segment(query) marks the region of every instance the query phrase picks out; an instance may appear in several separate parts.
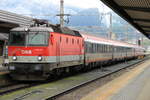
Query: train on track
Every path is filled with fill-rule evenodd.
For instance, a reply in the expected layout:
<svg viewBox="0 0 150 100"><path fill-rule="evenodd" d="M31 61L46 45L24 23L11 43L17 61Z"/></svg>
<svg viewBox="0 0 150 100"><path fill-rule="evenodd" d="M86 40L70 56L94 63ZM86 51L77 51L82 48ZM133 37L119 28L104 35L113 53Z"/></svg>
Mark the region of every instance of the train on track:
<svg viewBox="0 0 150 100"><path fill-rule="evenodd" d="M119 41L112 40L92 35L90 35L85 32L83 32L75 30L65 27L61 27L57 25L47 24L45 25L47 26L38 26L22 27L18 27L11 30L9 37L8 55L9 61L9 68L11 77L16 80L26 80L28 81L45 80L57 74L77 70L81 70L93 68L93 67L115 62L127 60L141 57L140 58L144 57L144 53L145 49L144 48L140 46Z"/></svg>

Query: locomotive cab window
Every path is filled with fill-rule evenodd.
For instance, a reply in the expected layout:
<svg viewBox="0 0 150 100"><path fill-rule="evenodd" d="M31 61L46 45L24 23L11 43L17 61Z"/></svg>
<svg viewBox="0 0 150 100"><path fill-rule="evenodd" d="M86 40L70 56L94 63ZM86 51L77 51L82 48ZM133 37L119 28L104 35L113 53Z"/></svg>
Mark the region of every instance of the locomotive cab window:
<svg viewBox="0 0 150 100"><path fill-rule="evenodd" d="M9 36L9 45L20 46L24 46L26 42L25 39L26 41L26 36L24 32L11 32Z"/></svg>

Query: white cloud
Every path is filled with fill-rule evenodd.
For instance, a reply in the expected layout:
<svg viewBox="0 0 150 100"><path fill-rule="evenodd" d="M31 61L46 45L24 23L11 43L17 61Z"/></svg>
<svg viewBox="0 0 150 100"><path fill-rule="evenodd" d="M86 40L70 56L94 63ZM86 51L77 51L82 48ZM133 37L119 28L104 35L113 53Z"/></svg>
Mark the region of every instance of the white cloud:
<svg viewBox="0 0 150 100"><path fill-rule="evenodd" d="M106 13L112 10L109 9L111 8L109 8L99 0L64 0L64 5L65 7L69 6L70 7L85 8L85 9L90 8L98 8L100 12L102 12ZM59 8L60 0L43 0L43 4L44 2L47 3L48 2L58 6Z"/></svg>
<svg viewBox="0 0 150 100"><path fill-rule="evenodd" d="M18 6L14 8L9 9L12 11L12 12L22 14L22 13L27 14L32 14L31 10L25 8L21 6Z"/></svg>
<svg viewBox="0 0 150 100"><path fill-rule="evenodd" d="M0 3L0 9L2 9L17 13L22 14L50 14L59 13L59 10L60 0L2 0L2 3ZM100 13L101 12L105 12L103 13L110 11L110 9L103 4L100 0L64 0L64 5L66 14L67 13L74 14L78 13L72 8L78 8L82 10L82 9L93 8L99 8Z"/></svg>
<svg viewBox="0 0 150 100"><path fill-rule="evenodd" d="M100 1L98 0L65 0L65 4L68 5L81 8L94 8L99 6L100 5Z"/></svg>
<svg viewBox="0 0 150 100"><path fill-rule="evenodd" d="M82 8L94 8L100 6L101 4L100 0L64 0L65 7L66 6L70 6ZM57 5L59 5L60 1L61 0L42 0L44 4L45 3L49 3L47 2Z"/></svg>

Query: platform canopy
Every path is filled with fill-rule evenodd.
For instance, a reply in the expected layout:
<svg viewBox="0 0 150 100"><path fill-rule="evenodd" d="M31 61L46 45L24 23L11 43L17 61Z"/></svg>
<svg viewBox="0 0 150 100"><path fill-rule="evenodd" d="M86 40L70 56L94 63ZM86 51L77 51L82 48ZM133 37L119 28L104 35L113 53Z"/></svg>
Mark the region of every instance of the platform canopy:
<svg viewBox="0 0 150 100"><path fill-rule="evenodd" d="M150 39L150 0L100 0L113 10L117 13L123 18L127 21L142 33Z"/></svg>
<svg viewBox="0 0 150 100"><path fill-rule="evenodd" d="M0 33L9 33L9 30L15 27L22 26L27 26L31 24L33 19L29 17L27 17L17 14L5 11L1 10L0 11Z"/></svg>
<svg viewBox="0 0 150 100"><path fill-rule="evenodd" d="M2 41L7 40L8 40L8 34L4 33L0 33L0 40L4 40Z"/></svg>

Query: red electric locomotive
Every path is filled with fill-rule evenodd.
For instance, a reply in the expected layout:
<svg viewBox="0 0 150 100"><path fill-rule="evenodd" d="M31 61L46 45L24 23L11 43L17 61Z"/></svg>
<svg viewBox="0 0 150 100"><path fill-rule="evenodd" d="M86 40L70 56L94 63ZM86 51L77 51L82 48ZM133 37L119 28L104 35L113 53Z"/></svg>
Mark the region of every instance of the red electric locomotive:
<svg viewBox="0 0 150 100"><path fill-rule="evenodd" d="M70 66L74 66L83 64L84 58L84 43L83 39L80 34L76 31L69 30L68 28L62 28L63 33L58 32L54 32L53 28L47 27L24 27L20 28L21 27L12 29L10 34L9 41L8 53L10 65L9 68L11 71L11 76L16 79L19 80L27 80L25 79L32 80L40 80L47 79L53 69L57 69L66 67ZM60 70L56 70L54 71L58 71Z"/></svg>

